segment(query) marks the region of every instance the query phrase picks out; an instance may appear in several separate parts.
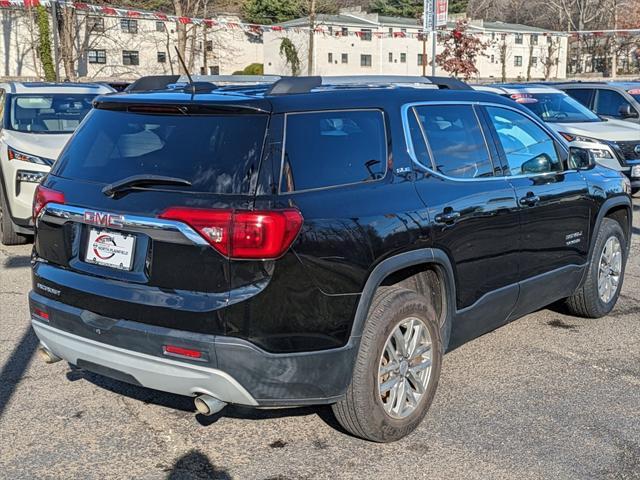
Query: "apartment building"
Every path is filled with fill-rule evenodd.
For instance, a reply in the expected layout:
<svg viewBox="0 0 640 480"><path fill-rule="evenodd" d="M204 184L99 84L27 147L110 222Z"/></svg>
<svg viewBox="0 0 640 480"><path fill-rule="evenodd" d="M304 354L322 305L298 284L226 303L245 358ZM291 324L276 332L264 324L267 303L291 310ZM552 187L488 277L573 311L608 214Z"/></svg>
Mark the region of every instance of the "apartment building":
<svg viewBox="0 0 640 480"><path fill-rule="evenodd" d="M93 14L76 10L74 47L74 60L77 77L81 79L134 79L144 75L173 73L178 71L178 60L174 48L177 43L176 24L171 22L141 18L128 18ZM206 29L201 25L189 25L186 53L186 60L192 72L204 74L230 74L251 64L263 62L263 47L261 35L241 29L228 27L238 24L239 18L225 17L223 25ZM43 70L37 54L38 37L34 9L1 8L0 13L0 77L43 78ZM61 64L59 68L62 79L66 76Z"/></svg>
<svg viewBox="0 0 640 480"><path fill-rule="evenodd" d="M419 36L421 28L416 19L389 17L357 10L343 10L337 15L318 15L313 54L313 73L319 75L350 75L373 74L422 75L423 46ZM476 63L479 73L479 79L515 80L522 79L566 78L567 35L524 25L477 21L469 22L469 31L476 34L486 45L483 55L479 56ZM303 73L308 71L308 18L301 18L281 24L282 30L274 30L264 33L264 49L265 73L276 74L291 74L291 66L280 52L280 45L284 37L288 38L296 48ZM427 43L427 63L431 62L431 33ZM436 73L441 76L448 74L438 67ZM437 53L441 52L442 46L438 44ZM454 28L454 24L450 23L447 28Z"/></svg>

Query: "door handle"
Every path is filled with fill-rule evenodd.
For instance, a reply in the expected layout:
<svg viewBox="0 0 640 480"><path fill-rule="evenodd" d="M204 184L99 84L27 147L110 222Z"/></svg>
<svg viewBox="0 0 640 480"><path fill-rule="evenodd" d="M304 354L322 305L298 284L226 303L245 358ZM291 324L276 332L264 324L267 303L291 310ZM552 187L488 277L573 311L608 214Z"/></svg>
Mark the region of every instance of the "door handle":
<svg viewBox="0 0 640 480"><path fill-rule="evenodd" d="M434 219L436 223L446 224L450 224L456 221L461 216L460 212L451 210L446 210L441 213L436 215Z"/></svg>
<svg viewBox="0 0 640 480"><path fill-rule="evenodd" d="M520 206L521 205L526 206L533 206L540 202L540 197L531 193L530 193L525 196L519 199Z"/></svg>

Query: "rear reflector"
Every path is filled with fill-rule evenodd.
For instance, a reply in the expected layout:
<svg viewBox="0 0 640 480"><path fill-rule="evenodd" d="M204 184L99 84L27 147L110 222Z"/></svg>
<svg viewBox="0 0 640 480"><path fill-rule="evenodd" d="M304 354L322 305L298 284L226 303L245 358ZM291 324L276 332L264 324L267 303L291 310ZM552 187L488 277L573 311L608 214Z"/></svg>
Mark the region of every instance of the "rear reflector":
<svg viewBox="0 0 640 480"><path fill-rule="evenodd" d="M175 220L183 222L191 226L211 245L224 256L235 259L273 259L282 256L289 248L297 236L303 223L303 217L297 209L291 209L260 211L236 211L228 209L217 210L199 209L180 207L174 207L166 210L160 214L160 218Z"/></svg>
<svg viewBox="0 0 640 480"><path fill-rule="evenodd" d="M43 319L48 321L49 319L49 314L46 312L36 307L34 307L33 313L37 316Z"/></svg>
<svg viewBox="0 0 640 480"><path fill-rule="evenodd" d="M189 349L171 345L163 345L163 352L165 355L180 356L189 358L200 359L202 356L202 352L197 350Z"/></svg>
<svg viewBox="0 0 640 480"><path fill-rule="evenodd" d="M54 203L65 204L65 198L63 193L38 185L35 192L33 203L33 207L32 211L34 220L34 222L37 217L41 211L44 206L48 203Z"/></svg>

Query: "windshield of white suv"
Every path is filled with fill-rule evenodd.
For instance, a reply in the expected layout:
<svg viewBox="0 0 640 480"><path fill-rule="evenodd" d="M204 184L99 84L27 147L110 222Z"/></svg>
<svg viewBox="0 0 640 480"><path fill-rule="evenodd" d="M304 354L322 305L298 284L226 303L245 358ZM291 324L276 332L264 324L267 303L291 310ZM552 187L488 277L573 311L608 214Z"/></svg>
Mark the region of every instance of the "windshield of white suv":
<svg viewBox="0 0 640 480"><path fill-rule="evenodd" d="M20 132L44 134L64 134L74 132L87 113L91 110L95 94L12 94L9 99L9 109L6 128Z"/></svg>
<svg viewBox="0 0 640 480"><path fill-rule="evenodd" d="M511 98L526 107L532 111L546 122L570 123L597 122L603 121L598 116L573 98L565 94L559 93L524 93L512 95Z"/></svg>

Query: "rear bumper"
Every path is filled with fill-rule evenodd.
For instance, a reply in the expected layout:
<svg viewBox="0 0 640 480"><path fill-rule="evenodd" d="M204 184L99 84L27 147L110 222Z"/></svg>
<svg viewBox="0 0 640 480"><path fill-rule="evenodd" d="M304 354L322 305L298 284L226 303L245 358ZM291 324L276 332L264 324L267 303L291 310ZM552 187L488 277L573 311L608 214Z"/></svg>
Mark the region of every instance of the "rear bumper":
<svg viewBox="0 0 640 480"><path fill-rule="evenodd" d="M245 340L226 336L200 334L124 320L107 318L45 297L33 291L29 295L32 323L36 334L43 344L56 355L72 364L116 379L154 389L190 396L206 393L228 403L256 406L290 406L333 403L343 396L350 381L358 340L354 338L343 348L312 352L273 354L265 351ZM170 344L203 352L199 360L168 357L163 353L163 346ZM47 320L36 314L37 309L45 311L50 316Z"/></svg>

